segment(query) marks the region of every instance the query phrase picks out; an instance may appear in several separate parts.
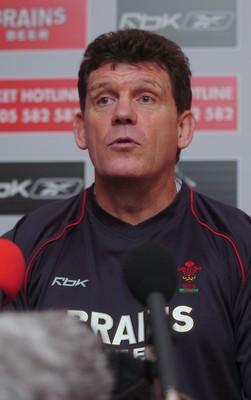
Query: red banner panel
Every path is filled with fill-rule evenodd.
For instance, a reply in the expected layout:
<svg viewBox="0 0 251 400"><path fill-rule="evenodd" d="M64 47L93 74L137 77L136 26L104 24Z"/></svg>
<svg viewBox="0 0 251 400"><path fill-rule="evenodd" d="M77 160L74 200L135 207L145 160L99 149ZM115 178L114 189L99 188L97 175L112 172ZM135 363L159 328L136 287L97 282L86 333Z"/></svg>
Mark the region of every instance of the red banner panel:
<svg viewBox="0 0 251 400"><path fill-rule="evenodd" d="M0 80L0 131L3 132L60 131L72 131L72 125L73 117L79 109L79 104L77 86L77 78L73 79L66 78L56 79L36 79ZM211 76L209 77L202 76L198 77L193 77L192 82L193 100L192 107L197 123L196 129L203 131L236 131L238 127L238 81L236 76Z"/></svg>
<svg viewBox="0 0 251 400"><path fill-rule="evenodd" d="M197 123L196 128L197 130L218 131L218 130L235 131L238 129L238 80L236 76L198 76L192 78L192 86L193 98L192 109L195 115Z"/></svg>
<svg viewBox="0 0 251 400"><path fill-rule="evenodd" d="M58 132L72 131L72 123L74 115L80 109L79 105L77 85L77 79L62 78L58 79L38 79L0 80L0 133L13 132Z"/></svg>
<svg viewBox="0 0 251 400"><path fill-rule="evenodd" d="M0 5L0 50L51 49L84 49L86 45L87 19L86 4L86 0L21 0L14 2L10 2L10 0L1 0Z"/></svg>

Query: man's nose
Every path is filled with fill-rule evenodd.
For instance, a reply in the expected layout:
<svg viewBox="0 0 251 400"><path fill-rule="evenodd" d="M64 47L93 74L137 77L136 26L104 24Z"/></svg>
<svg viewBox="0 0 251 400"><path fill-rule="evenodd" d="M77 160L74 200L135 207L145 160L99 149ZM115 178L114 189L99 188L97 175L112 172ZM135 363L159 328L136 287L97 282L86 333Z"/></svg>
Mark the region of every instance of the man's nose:
<svg viewBox="0 0 251 400"><path fill-rule="evenodd" d="M136 123L137 119L137 115L135 111L134 105L133 105L131 100L127 98L119 98L117 102L115 107L112 119L112 123L115 125L120 125L118 124L125 125L132 125Z"/></svg>

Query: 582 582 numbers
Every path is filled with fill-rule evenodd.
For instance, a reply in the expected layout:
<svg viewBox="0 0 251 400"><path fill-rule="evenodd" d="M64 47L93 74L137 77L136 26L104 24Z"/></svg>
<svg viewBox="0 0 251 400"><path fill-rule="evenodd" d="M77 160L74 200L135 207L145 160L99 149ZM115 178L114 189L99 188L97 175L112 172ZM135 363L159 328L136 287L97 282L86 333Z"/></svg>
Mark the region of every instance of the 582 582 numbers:
<svg viewBox="0 0 251 400"><path fill-rule="evenodd" d="M235 117L233 107L229 106L207 106L204 110L197 106L192 107L195 117L197 121L204 120L209 122L212 121L216 121L220 122L225 121L233 121Z"/></svg>
<svg viewBox="0 0 251 400"><path fill-rule="evenodd" d="M48 108L44 107L39 108L37 107L30 108L23 108L20 112L20 116L17 109L13 108L0 108L0 124L14 124L18 122L22 124L34 124L65 123L69 123L73 121L74 116L79 110L79 108L63 107L58 107L52 110Z"/></svg>

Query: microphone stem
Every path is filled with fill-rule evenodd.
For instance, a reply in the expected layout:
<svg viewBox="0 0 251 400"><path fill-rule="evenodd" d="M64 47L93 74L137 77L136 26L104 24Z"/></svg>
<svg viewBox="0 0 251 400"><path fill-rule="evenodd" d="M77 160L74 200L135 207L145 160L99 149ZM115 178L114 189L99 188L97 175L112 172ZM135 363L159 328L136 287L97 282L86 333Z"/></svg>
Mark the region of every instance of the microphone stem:
<svg viewBox="0 0 251 400"><path fill-rule="evenodd" d="M147 300L150 312L151 326L152 328L153 340L156 356L157 365L159 374L159 377L163 393L167 394L169 392L167 399L174 400L178 397L172 397L174 392L178 392L174 389L178 388L178 385L176 373L176 369L171 339L171 335L168 323L168 317L165 311L165 301L164 296L158 292L154 292L149 295Z"/></svg>

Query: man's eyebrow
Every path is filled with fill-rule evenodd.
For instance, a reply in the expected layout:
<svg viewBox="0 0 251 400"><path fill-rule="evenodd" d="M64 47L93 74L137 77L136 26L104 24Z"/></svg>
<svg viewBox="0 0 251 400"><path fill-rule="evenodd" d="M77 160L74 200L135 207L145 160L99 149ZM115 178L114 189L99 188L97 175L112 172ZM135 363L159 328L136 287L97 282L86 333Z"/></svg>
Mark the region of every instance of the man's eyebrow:
<svg viewBox="0 0 251 400"><path fill-rule="evenodd" d="M135 83L139 85L143 84L150 85L150 86L162 88L162 86L159 82L155 80L144 79L140 79Z"/></svg>
<svg viewBox="0 0 251 400"><path fill-rule="evenodd" d="M90 90L91 92L99 89L111 87L111 82L109 81L103 81L94 83L90 86Z"/></svg>
<svg viewBox="0 0 251 400"><path fill-rule="evenodd" d="M157 87L163 90L163 87L159 82L155 80L151 80L142 78L143 79L139 79L132 83L136 86L147 85L154 87L154 88ZM105 89L110 88L114 85L110 82L112 81L99 81L101 82L96 82L91 85L90 88L90 92L92 92L101 89Z"/></svg>

